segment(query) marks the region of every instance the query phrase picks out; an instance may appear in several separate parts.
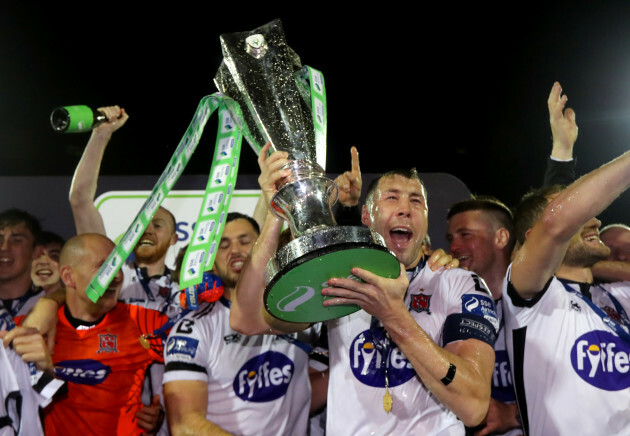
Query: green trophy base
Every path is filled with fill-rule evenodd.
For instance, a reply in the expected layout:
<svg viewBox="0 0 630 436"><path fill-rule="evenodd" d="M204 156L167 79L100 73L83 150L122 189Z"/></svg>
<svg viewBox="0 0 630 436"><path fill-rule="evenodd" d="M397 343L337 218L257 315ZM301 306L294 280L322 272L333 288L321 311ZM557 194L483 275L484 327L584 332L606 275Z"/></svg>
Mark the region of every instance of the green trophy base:
<svg viewBox="0 0 630 436"><path fill-rule="evenodd" d="M361 242L340 242L320 247L313 247L313 244L329 238L313 238L309 235L298 238L279 251L279 256L271 260L267 268L268 283L265 292L265 303L267 311L275 317L284 321L300 323L312 323L342 317L357 311L359 307L355 305L323 306L323 301L335 297L322 296L321 289L328 287L327 281L331 278L357 278L351 275L350 270L354 267L359 267L384 277L395 278L400 274L399 262L387 248L374 242L373 236L367 228L354 227L355 238ZM328 236L333 236L340 227L328 229ZM361 233L357 239L356 231ZM344 234L349 227L344 227Z"/></svg>

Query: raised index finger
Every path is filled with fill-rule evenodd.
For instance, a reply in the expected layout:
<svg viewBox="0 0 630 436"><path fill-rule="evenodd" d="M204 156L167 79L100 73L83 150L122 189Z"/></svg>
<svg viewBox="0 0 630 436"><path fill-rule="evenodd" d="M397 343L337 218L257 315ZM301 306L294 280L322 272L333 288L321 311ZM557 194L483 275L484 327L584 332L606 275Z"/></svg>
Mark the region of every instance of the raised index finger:
<svg viewBox="0 0 630 436"><path fill-rule="evenodd" d="M351 168L353 173L357 173L360 174L359 156L358 151L355 146L351 146Z"/></svg>

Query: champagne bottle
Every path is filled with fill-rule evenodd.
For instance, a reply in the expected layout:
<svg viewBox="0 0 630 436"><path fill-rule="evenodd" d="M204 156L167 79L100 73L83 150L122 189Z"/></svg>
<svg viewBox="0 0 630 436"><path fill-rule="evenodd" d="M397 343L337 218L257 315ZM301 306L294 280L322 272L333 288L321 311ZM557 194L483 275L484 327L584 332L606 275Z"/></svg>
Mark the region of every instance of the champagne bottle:
<svg viewBox="0 0 630 436"><path fill-rule="evenodd" d="M53 110L50 117L51 124L54 130L60 133L77 133L89 131L108 120L106 116L101 112L84 105L78 105L74 106L67 106L59 107Z"/></svg>

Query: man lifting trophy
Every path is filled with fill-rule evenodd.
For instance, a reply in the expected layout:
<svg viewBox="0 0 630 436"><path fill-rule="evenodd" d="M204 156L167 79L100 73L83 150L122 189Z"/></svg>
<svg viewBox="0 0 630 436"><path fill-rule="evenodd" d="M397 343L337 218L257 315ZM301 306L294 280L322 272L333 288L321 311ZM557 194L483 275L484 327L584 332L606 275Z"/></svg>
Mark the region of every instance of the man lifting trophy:
<svg viewBox="0 0 630 436"><path fill-rule="evenodd" d="M283 151L288 153L289 163L283 168L291 173L281 181L269 206L274 214L287 222L294 239L279 250L268 264L265 273L265 304L269 313L282 320L293 322L315 322L344 316L360 309L354 305L324 307L321 290L329 279L335 277L351 277L350 269L357 266L385 277L396 277L401 273L398 261L385 246L381 236L364 227L352 226L337 226L331 208L337 199L339 187L325 175L326 141L326 113L324 80L320 72L308 67L302 67L299 57L286 43L279 19L251 31L226 34L220 36L224 59L214 79L216 85L221 92L238 103L238 107L231 106L233 116L253 149L259 154L263 144L270 143L270 152Z"/></svg>

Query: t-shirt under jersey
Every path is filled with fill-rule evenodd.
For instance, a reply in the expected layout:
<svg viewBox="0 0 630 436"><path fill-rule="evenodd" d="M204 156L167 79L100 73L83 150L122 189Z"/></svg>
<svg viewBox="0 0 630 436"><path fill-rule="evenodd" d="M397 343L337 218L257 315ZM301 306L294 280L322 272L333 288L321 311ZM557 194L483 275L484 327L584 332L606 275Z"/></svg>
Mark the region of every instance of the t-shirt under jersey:
<svg viewBox="0 0 630 436"><path fill-rule="evenodd" d="M411 364L395 344L383 339L385 329L365 311L361 310L353 314L329 322L330 376L327 407L328 413L327 434L332 436L341 435L393 435L412 434L435 435L464 435L464 427L454 414L424 387ZM494 302L483 281L475 274L461 269L432 271L421 264L416 270L407 272L410 282L405 298L405 303L414 319L434 342L441 347L458 340L477 339L494 345L498 323ZM384 410L385 380L386 375L393 400L393 408L389 414Z"/></svg>
<svg viewBox="0 0 630 436"><path fill-rule="evenodd" d="M536 296L528 300L520 297L509 280L509 268L503 292L506 340L523 427L530 435L569 435L584 434L613 435L630 434L630 345L611 328L609 318L622 320L629 308L630 282L625 282L596 286L561 281L554 276ZM590 294L594 304L605 312L604 318L597 313L582 294ZM621 305L621 310L617 309L614 299Z"/></svg>
<svg viewBox="0 0 630 436"><path fill-rule="evenodd" d="M230 433L242 435L301 435L306 433L311 391L308 379L308 356L304 344L297 335L268 335L246 336L231 329L229 325L229 301L222 297L218 302L206 305L197 312L189 314L172 328L165 349L166 370L163 383L185 380L197 380L208 384L207 419Z"/></svg>

